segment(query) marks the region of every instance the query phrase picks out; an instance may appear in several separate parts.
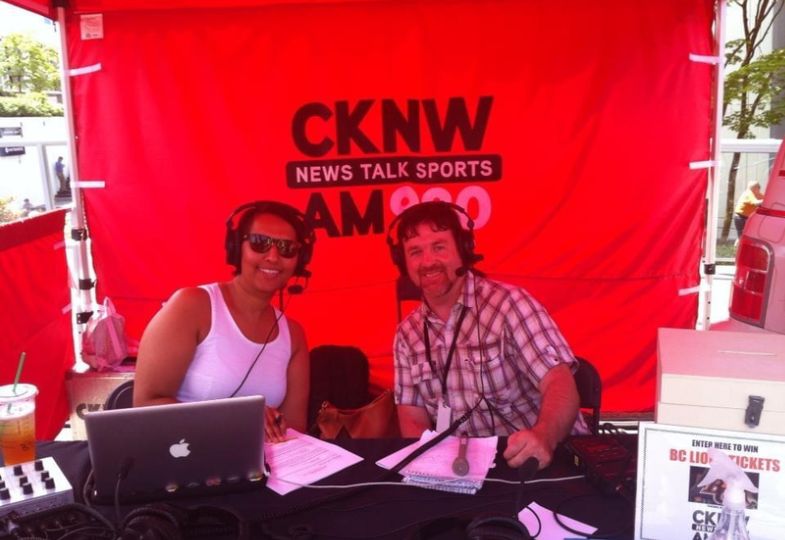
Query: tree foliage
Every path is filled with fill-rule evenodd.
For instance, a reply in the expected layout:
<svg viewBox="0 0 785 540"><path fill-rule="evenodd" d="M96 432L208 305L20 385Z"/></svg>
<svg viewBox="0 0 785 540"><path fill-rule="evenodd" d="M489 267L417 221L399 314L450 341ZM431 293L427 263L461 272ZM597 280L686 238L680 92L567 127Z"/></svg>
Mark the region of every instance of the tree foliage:
<svg viewBox="0 0 785 540"><path fill-rule="evenodd" d="M0 89L7 93L11 92L20 94L28 92L41 92L60 89L60 81L58 65L58 52L53 48L21 33L11 33L0 39Z"/></svg>
<svg viewBox="0 0 785 540"><path fill-rule="evenodd" d="M785 0L728 0L728 4L738 6L742 12L743 38L726 42L725 61L726 73L724 83L723 124L735 132L738 139L754 138L753 127L768 128L781 122L785 116L785 49L778 49L766 54L761 54L761 47L769 35L775 18L782 10ZM734 153L730 168L721 239L727 240L733 215L735 190L740 154Z"/></svg>
<svg viewBox="0 0 785 540"><path fill-rule="evenodd" d="M14 211L11 207L11 203L13 202L13 197L8 197L4 198L0 197L0 224L16 220L20 217L18 212Z"/></svg>
<svg viewBox="0 0 785 540"><path fill-rule="evenodd" d="M63 116L64 112L62 106L51 103L43 93L30 93L15 97L0 97L0 117L33 117L56 116Z"/></svg>
<svg viewBox="0 0 785 540"><path fill-rule="evenodd" d="M728 74L725 80L725 104L737 102L740 106L724 114L724 124L737 133L740 138L746 138L753 127L768 127L778 124L785 116L785 100L780 99L780 95L785 91L785 49L778 49L770 53L762 55L749 63Z"/></svg>

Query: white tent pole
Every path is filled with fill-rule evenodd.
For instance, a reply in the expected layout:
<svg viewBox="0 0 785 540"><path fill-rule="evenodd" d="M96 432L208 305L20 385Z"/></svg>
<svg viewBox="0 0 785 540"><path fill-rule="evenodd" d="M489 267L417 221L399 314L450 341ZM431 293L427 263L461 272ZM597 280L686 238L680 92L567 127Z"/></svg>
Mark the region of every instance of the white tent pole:
<svg viewBox="0 0 785 540"><path fill-rule="evenodd" d="M70 216L71 232L71 240L75 242L74 270L76 274L77 293L72 295L72 315L74 322L74 342L77 363L81 358L81 331L92 313L95 296L88 251L89 249L87 229L80 181L79 166L76 144L76 135L73 112L73 105L70 78L71 67L69 62L65 12L64 7L57 7L57 19L59 27L61 50L61 73L64 114L67 126L67 144L70 162L71 189L73 206Z"/></svg>
<svg viewBox="0 0 785 540"><path fill-rule="evenodd" d="M716 270L716 247L717 235L716 226L718 215L719 184L721 176L721 143L722 116L724 89L724 60L725 38L726 0L718 0L715 7L715 54L717 58L715 74L713 135L711 142L711 149L713 166L708 169L707 194L706 231L704 243L704 253L702 270L704 282L701 291L703 321L698 321L698 327L708 330L710 324L713 280Z"/></svg>

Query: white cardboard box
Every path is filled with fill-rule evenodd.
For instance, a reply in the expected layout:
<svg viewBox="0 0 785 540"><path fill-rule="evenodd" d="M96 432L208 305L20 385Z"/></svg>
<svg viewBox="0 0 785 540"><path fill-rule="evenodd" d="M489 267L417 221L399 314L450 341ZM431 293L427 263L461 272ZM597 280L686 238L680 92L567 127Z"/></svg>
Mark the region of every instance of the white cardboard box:
<svg viewBox="0 0 785 540"><path fill-rule="evenodd" d="M660 328L658 335L657 394L655 418L658 423L771 434L785 434L785 335L737 332L712 331ZM758 427L751 427L745 424L745 415L751 396L764 397L763 407Z"/></svg>

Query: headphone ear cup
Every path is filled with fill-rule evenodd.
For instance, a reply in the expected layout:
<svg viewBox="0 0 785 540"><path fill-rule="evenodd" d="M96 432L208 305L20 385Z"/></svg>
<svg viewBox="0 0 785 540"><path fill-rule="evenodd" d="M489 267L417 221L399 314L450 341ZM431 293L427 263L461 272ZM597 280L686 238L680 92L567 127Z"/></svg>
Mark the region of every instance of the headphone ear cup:
<svg viewBox="0 0 785 540"><path fill-rule="evenodd" d="M405 262L405 258L402 245L398 244L396 245L394 244L390 246L391 255L393 262L398 269L401 276L408 277L408 273Z"/></svg>
<svg viewBox="0 0 785 540"><path fill-rule="evenodd" d="M474 252L475 246L474 236L472 228L468 230L462 229L458 232L457 245L462 263L468 267L476 263L478 259Z"/></svg>
<svg viewBox="0 0 785 540"><path fill-rule="evenodd" d="M304 229L304 242L299 254L298 255L298 261L294 273L296 276L309 277L310 273L306 268L312 258L314 246L315 236L313 231L304 220L304 217L301 221Z"/></svg>
<svg viewBox="0 0 785 540"><path fill-rule="evenodd" d="M134 510L127 516L122 528L120 538L124 540L182 540L181 526L179 512L173 512L174 508L167 505L145 506Z"/></svg>
<svg viewBox="0 0 785 540"><path fill-rule="evenodd" d="M515 518L498 516L476 518L470 522L466 528L466 538L473 540L531 540L531 536L525 526Z"/></svg>
<svg viewBox="0 0 785 540"><path fill-rule="evenodd" d="M239 252L237 238L237 232L229 225L227 225L226 237L225 240L226 260L227 264L237 267L239 264Z"/></svg>
<svg viewBox="0 0 785 540"><path fill-rule="evenodd" d="M445 538L454 539L462 539L467 538L465 533L467 529L468 518L453 516L448 516L434 519L426 522L406 536L406 540L420 540L441 539Z"/></svg>
<svg viewBox="0 0 785 540"><path fill-rule="evenodd" d="M461 230L460 235L461 256L463 264L470 267L473 263L474 254L473 256L474 245L473 234L471 231Z"/></svg>
<svg viewBox="0 0 785 540"><path fill-rule="evenodd" d="M187 517L183 526L187 539L195 535L188 534L195 530L202 532L200 538L209 538L211 531L231 529L231 532L221 536L222 538L226 537L230 534L238 540L245 540L249 538L250 532L249 522L233 510L222 506L205 505L190 508L187 512Z"/></svg>

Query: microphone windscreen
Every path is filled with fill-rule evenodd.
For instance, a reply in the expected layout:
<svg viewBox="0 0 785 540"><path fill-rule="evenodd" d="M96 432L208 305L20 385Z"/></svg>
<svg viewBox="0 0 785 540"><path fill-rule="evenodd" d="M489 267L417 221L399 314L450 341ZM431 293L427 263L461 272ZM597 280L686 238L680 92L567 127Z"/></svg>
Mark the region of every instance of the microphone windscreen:
<svg viewBox="0 0 785 540"><path fill-rule="evenodd" d="M293 284L295 285L290 285L287 289L288 293L293 295L300 294L304 292L304 288L303 286L298 284Z"/></svg>
<svg viewBox="0 0 785 540"><path fill-rule="evenodd" d="M457 268L455 272L455 273L457 277L461 277L465 275L468 271L468 267L464 266L460 266L462 267Z"/></svg>

